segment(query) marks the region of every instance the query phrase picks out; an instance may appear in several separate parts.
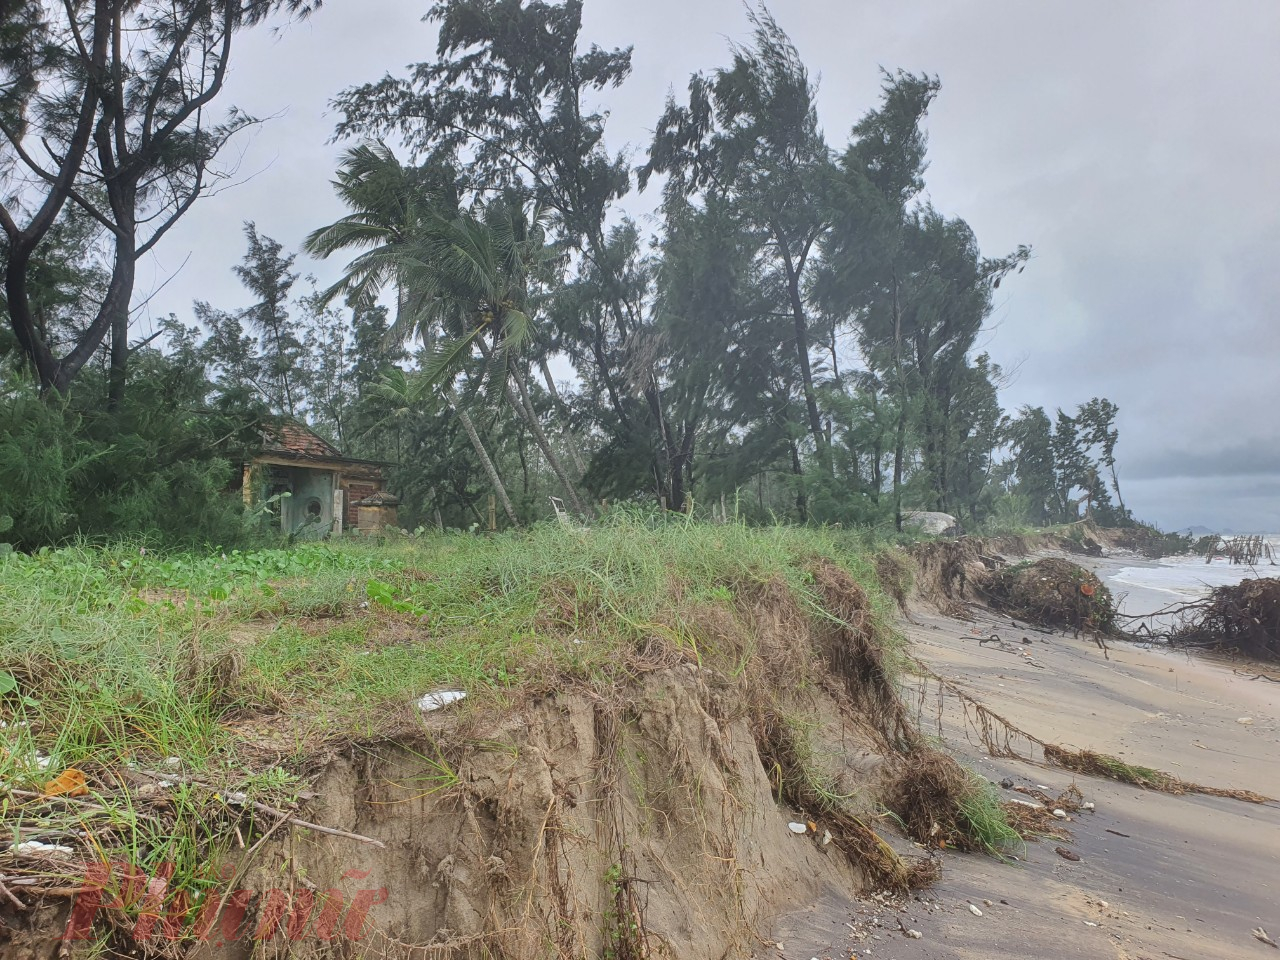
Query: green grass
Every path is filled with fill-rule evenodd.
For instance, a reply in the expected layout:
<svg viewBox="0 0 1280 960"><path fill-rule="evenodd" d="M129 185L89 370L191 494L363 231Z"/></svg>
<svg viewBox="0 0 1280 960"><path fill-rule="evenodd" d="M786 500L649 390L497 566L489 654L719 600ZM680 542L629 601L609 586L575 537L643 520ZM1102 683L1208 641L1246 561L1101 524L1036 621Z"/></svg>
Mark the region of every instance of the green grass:
<svg viewBox="0 0 1280 960"><path fill-rule="evenodd" d="M970 789L963 792L957 800L958 811L967 836L974 845L992 855L999 857L1012 850L1021 848L1024 844L1022 838L1010 824L1002 807L1000 795L994 786L982 777L973 774L970 781Z"/></svg>
<svg viewBox="0 0 1280 960"><path fill-rule="evenodd" d="M347 541L281 550L156 556L139 546L75 547L0 560L0 669L16 679L20 690L0 700L0 719L31 723L25 734L63 765L179 759L202 774L237 775L236 745L222 728L229 711L277 711L292 703L333 731L363 732L380 710L406 706L431 689L446 685L482 695L571 679L602 682L618 672L621 653L654 639L732 670L738 665L699 630L699 612L711 606L731 612L740 593L779 578L813 617L828 616L809 587L805 566L816 557L834 558L870 588L886 636L891 636L892 606L875 588L875 573L855 532L701 524L621 515L586 532L553 525L489 538L454 535L375 542ZM227 690L208 669L226 656L236 659L238 674Z"/></svg>
<svg viewBox="0 0 1280 960"><path fill-rule="evenodd" d="M486 538L465 535L309 544L286 550L157 555L138 544L70 548L0 558L0 740L0 782L36 792L63 768L81 768L102 788L86 799L104 808L94 826L115 837L138 866L173 860L193 895L204 882L196 865L225 839L226 822L239 816L218 797L240 791L269 804L287 804L302 788L296 773L326 742L356 743L420 722L416 699L437 688L461 689L469 695L455 712L501 709L516 697L580 684L600 689L627 677L629 656L655 644L736 677L753 654L706 631L709 612L733 624L741 604L763 585L780 581L810 619L831 618L812 589L808 568L818 557L835 561L868 589L883 636L894 642L892 601L880 594L864 536L858 532L717 525L618 513L586 532L552 525ZM171 770L200 782L183 786L161 824L111 779L123 765ZM427 744L421 782L402 784L406 796L437 792L456 783L455 769ZM265 762L242 726L257 720L287 760ZM837 800L830 785L814 769L811 789ZM15 813L18 826L45 812Z"/></svg>

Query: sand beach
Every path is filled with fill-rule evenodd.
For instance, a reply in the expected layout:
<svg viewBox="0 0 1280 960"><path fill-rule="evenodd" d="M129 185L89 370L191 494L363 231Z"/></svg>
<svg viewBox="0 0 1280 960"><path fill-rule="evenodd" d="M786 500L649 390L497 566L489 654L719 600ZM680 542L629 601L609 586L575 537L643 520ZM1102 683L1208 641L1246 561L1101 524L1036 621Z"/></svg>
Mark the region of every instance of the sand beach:
<svg viewBox="0 0 1280 960"><path fill-rule="evenodd" d="M1268 957L1274 952L1251 931L1280 935L1280 806L1204 795L1170 795L1033 762L991 756L959 691L1038 739L1075 750L1093 750L1202 784L1280 797L1280 683L1248 678L1269 671L1168 650L1158 645L1119 643L1105 652L1090 638L1037 631L981 608L971 608L972 621L916 611L902 624L916 657L950 688L943 693L934 679L913 678L904 693L915 705L922 727L996 785L1002 781L1056 797L1073 783L1095 809L1072 815L1056 836L1030 843L1006 864L983 854L944 854L941 882L905 900L881 899L850 901L836 893L783 917L767 933L758 957L811 958L1094 958L1137 960ZM1123 606L1128 613L1150 613L1172 600L1167 592L1131 584ZM1120 571L1155 563L1121 555L1088 562L1117 591Z"/></svg>

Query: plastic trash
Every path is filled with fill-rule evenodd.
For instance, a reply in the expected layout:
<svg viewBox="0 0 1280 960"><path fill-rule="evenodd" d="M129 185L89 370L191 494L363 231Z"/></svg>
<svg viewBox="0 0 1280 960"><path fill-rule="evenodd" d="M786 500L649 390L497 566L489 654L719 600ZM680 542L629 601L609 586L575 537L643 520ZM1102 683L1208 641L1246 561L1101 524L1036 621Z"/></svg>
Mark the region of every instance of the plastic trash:
<svg viewBox="0 0 1280 960"><path fill-rule="evenodd" d="M465 691L448 690L429 693L420 698L417 703L419 709L425 712L433 711L452 704L466 697Z"/></svg>

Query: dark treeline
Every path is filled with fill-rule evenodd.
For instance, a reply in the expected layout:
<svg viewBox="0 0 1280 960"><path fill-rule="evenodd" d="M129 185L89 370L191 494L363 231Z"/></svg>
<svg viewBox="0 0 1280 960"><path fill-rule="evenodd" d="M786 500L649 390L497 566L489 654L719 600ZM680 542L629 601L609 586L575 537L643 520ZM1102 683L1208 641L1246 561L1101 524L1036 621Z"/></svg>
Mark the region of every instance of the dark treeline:
<svg viewBox="0 0 1280 960"><path fill-rule="evenodd" d="M246 223L238 304L194 303L190 317L169 317L156 337L129 339L135 263L223 174L218 151L253 119L233 110L209 124L235 35L272 16L305 16L314 5L292 0L102 0L94 6L20 0L0 6L0 116L5 326L0 341L0 537L29 548L78 533L229 539L248 527L225 488L263 417L304 420L349 455L388 462L406 526L479 524L491 493L507 526L546 517L548 495L585 514L603 500L816 523L899 523L906 510L946 511L966 524L1052 524L1090 513L1102 522L1128 522L1116 475L1116 406L1095 398L1069 412L1000 408L1004 371L976 347L998 289L1029 265L1030 248L985 256L967 224L924 200L927 110L941 88L932 76L886 72L879 98L834 141L818 125L815 87L793 43L764 7L749 15L750 37L668 103L639 162L607 146L608 94L629 76L631 50L602 50L580 36L580 1L446 0L429 11L440 32L435 59L336 95L337 135L350 143L333 183L349 213L283 245ZM326 290L301 277L300 252L342 263L342 280ZM620 208L639 192L656 212L652 236Z"/></svg>

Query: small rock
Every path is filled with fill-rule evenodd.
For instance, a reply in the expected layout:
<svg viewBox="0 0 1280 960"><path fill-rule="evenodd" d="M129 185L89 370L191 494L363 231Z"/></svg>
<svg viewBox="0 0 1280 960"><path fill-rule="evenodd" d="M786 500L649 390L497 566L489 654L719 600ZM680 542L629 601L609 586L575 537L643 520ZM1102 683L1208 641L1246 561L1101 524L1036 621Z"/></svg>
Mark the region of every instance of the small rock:
<svg viewBox="0 0 1280 960"><path fill-rule="evenodd" d="M922 939L922 934L919 930L910 929L906 931L906 937L913 939Z"/></svg>
<svg viewBox="0 0 1280 960"><path fill-rule="evenodd" d="M1000 781L1000 786L1005 789L1012 789L1014 785L1014 782L1012 778L1006 777Z"/></svg>
<svg viewBox="0 0 1280 960"><path fill-rule="evenodd" d="M1109 903L1103 899L1098 902L1099 907L1103 909L1109 909Z"/></svg>
<svg viewBox="0 0 1280 960"><path fill-rule="evenodd" d="M1095 922L1085 920L1084 922L1085 926L1096 927L1099 925Z"/></svg>
<svg viewBox="0 0 1280 960"><path fill-rule="evenodd" d="M1067 815L1065 811L1061 808L1057 808L1052 811L1053 816L1058 819L1065 819Z"/></svg>
<svg viewBox="0 0 1280 960"><path fill-rule="evenodd" d="M969 903L969 909L972 914L978 917L984 916L983 915L982 911L975 905Z"/></svg>
<svg viewBox="0 0 1280 960"><path fill-rule="evenodd" d="M833 839L832 835L829 830L825 830L823 835L822 842L823 846L829 845Z"/></svg>
<svg viewBox="0 0 1280 960"><path fill-rule="evenodd" d="M1087 802L1082 805L1082 810L1093 811L1097 808L1094 802Z"/></svg>
<svg viewBox="0 0 1280 960"><path fill-rule="evenodd" d="M1250 725L1253 723L1253 719L1250 717L1241 717L1243 718L1238 718L1236 722L1243 725Z"/></svg>
<svg viewBox="0 0 1280 960"><path fill-rule="evenodd" d="M805 823L789 822L788 827L791 832L798 835L802 835L806 833L808 828Z"/></svg>
<svg viewBox="0 0 1280 960"><path fill-rule="evenodd" d="M993 906L993 902L989 899L984 899L983 903L986 907L990 907Z"/></svg>

